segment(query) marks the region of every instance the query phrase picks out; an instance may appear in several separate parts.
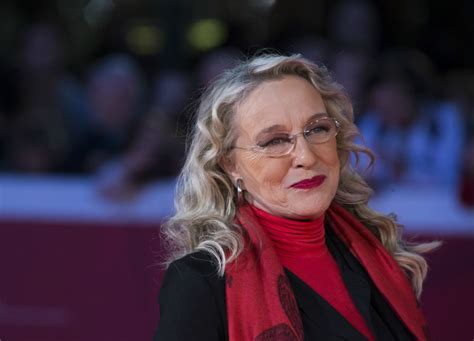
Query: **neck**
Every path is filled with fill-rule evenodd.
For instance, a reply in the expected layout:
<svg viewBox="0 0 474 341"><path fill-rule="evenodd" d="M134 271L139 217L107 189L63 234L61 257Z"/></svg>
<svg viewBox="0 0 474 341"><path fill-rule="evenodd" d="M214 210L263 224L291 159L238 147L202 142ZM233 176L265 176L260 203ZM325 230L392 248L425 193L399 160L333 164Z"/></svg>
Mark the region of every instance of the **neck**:
<svg viewBox="0 0 474 341"><path fill-rule="evenodd" d="M272 241L276 251L280 257L293 257L297 258L306 257L317 257L321 256L327 252L327 248L325 242L324 215L319 218L314 220L304 221L294 220L282 217L275 216L251 205L251 207L258 221L266 232L268 236Z"/></svg>

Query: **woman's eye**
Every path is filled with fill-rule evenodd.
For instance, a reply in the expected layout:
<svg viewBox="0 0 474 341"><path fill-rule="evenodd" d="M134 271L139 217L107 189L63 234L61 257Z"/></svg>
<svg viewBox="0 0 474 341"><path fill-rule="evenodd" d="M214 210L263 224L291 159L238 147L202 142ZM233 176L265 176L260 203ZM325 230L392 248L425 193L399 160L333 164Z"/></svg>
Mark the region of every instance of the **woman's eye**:
<svg viewBox="0 0 474 341"><path fill-rule="evenodd" d="M332 128L328 125L322 124L313 127L308 130L307 129L307 134L315 134L328 133L331 129Z"/></svg>
<svg viewBox="0 0 474 341"><path fill-rule="evenodd" d="M266 141L257 145L262 148L264 148L279 145L287 143L291 143L290 139L289 138L277 137L278 138L273 138Z"/></svg>

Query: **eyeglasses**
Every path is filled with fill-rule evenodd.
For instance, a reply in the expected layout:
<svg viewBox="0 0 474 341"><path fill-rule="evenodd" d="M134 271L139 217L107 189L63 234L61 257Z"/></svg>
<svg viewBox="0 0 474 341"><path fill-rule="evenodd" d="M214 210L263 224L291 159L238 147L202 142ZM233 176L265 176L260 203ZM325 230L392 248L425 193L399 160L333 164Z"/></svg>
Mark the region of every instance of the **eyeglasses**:
<svg viewBox="0 0 474 341"><path fill-rule="evenodd" d="M340 125L337 120L329 117L320 117L320 118L310 121L304 128L303 132L292 135L284 133L275 133L264 137L261 142L258 142L255 146L243 147L235 146L232 148L252 151L263 154L270 157L281 157L290 154L294 149L296 145L296 137L301 133L307 142L314 145L324 143L336 136L339 131Z"/></svg>

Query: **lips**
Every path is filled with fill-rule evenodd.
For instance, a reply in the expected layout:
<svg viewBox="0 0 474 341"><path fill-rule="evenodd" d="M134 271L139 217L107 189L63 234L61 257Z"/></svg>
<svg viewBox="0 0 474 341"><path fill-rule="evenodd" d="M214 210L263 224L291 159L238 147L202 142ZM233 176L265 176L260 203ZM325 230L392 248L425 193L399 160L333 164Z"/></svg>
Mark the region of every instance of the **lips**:
<svg viewBox="0 0 474 341"><path fill-rule="evenodd" d="M307 179L306 179L293 184L289 187L293 188L302 189L307 189L314 188L319 186L325 181L326 177L325 175L320 175Z"/></svg>

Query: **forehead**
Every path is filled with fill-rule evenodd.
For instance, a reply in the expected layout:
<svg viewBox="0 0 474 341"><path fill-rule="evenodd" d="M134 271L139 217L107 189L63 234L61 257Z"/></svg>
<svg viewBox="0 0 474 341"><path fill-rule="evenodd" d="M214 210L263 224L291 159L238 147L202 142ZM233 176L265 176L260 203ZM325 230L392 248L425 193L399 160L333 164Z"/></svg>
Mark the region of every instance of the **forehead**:
<svg viewBox="0 0 474 341"><path fill-rule="evenodd" d="M310 117L317 113L325 113L326 111L322 97L310 82L298 76L285 76L284 78L265 82L260 85L247 96L237 107L235 121L236 126L242 135L250 137L262 130L268 127L276 125L282 126L286 130L301 129Z"/></svg>

